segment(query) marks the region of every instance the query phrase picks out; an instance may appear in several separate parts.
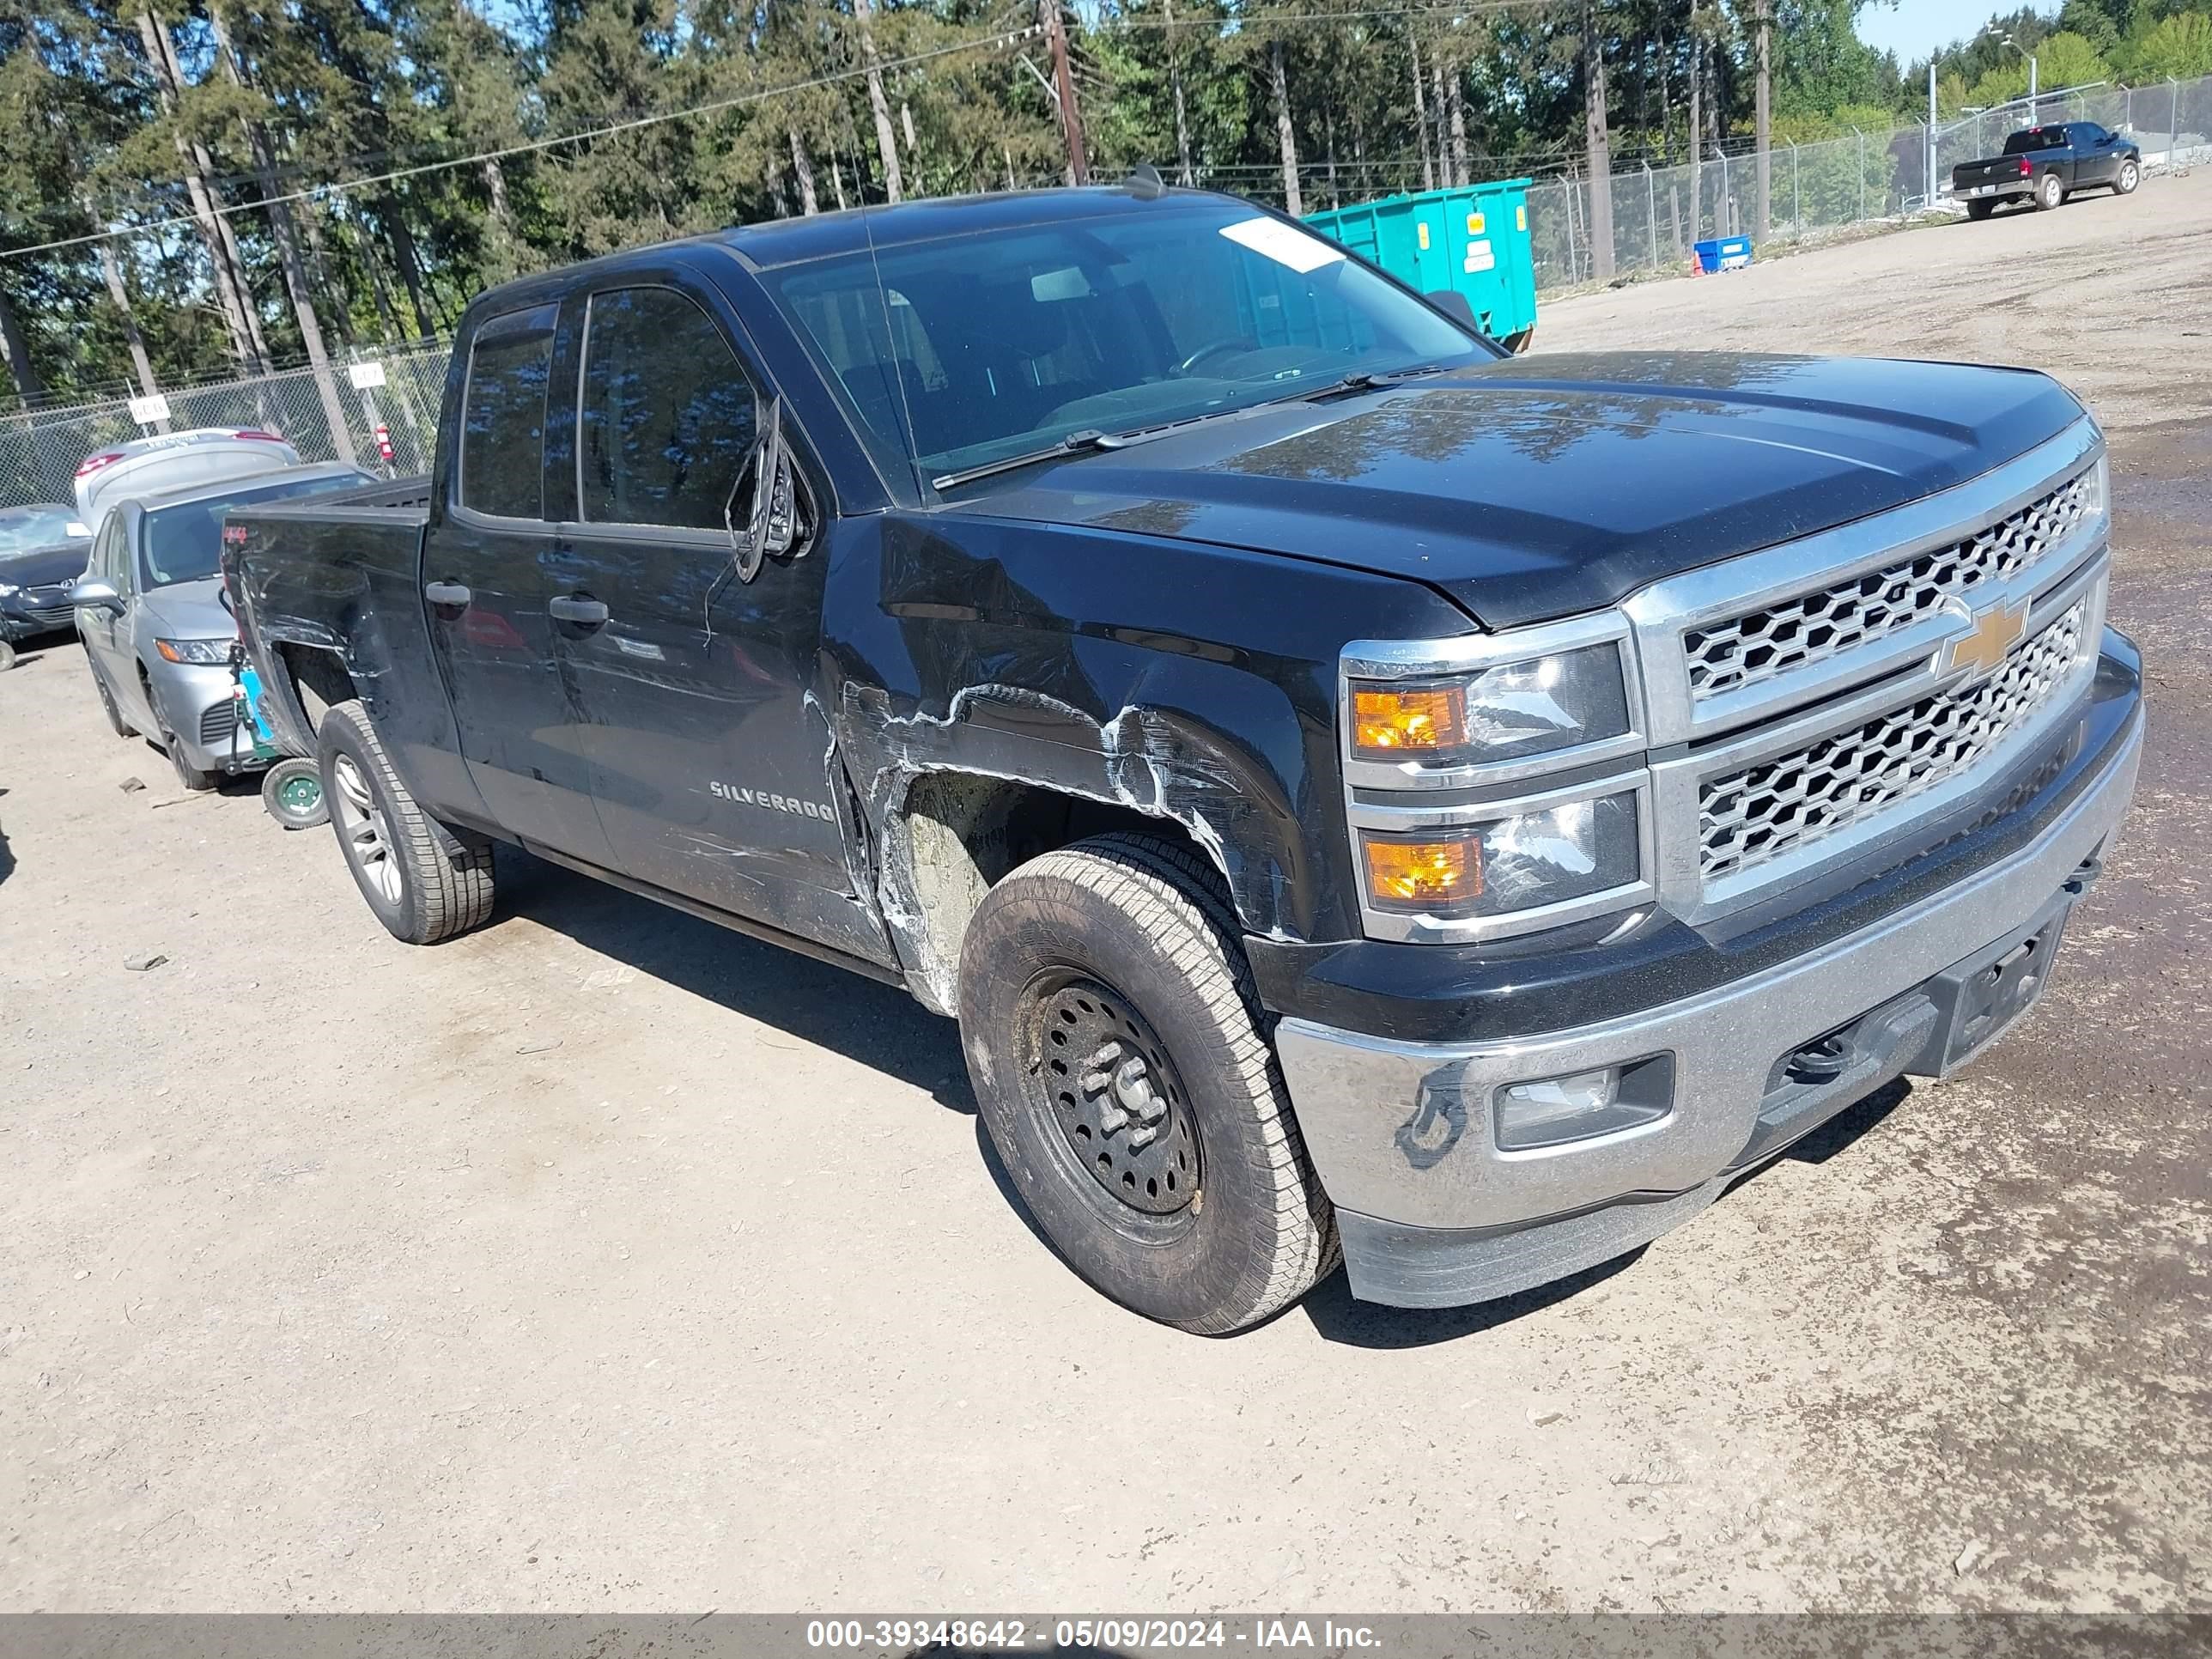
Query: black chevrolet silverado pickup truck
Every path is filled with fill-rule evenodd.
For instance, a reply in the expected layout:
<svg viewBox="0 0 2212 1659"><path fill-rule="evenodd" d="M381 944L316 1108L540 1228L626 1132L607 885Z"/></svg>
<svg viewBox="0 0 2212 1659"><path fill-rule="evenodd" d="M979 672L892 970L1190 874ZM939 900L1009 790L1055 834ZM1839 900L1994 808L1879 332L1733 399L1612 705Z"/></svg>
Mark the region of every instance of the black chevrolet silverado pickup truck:
<svg viewBox="0 0 2212 1659"><path fill-rule="evenodd" d="M1983 220L2006 201L2029 201L2039 210L2055 210L2075 190L2106 186L2119 196L2134 193L2142 179L2141 151L2137 144L2090 121L2025 128L2010 135L2001 155L1959 164L1952 170L1953 195L1966 202L1970 219Z"/></svg>
<svg viewBox="0 0 2212 1659"><path fill-rule="evenodd" d="M1188 1330L1230 1332L1285 1307L1343 1257L1356 1297L1401 1306L1465 1304L1557 1279L1648 1242L1872 1089L1959 1067L2027 1006L2130 799L2142 733L2137 654L2105 624L2109 518L2103 441L2077 401L2040 374L1933 363L1645 353L1512 359L1422 298L1288 220L1207 193L1113 187L957 200L781 222L619 255L485 294L460 325L434 473L385 493L234 513L225 530L232 596L282 740L319 754L343 854L371 908L403 940L442 940L492 914L495 839L896 986L958 1022L983 1120L1023 1200L1076 1270L1131 1308Z"/></svg>

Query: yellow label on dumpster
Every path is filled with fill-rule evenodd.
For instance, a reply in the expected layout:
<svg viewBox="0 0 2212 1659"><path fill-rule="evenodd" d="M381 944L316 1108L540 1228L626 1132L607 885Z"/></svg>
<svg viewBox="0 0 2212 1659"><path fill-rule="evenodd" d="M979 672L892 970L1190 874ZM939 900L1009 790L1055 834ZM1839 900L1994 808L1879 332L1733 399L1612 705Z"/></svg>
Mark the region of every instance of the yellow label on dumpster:
<svg viewBox="0 0 2212 1659"><path fill-rule="evenodd" d="M1522 232L1526 231L1528 228L1526 208L1525 204L1516 207L1516 229Z"/></svg>
<svg viewBox="0 0 2212 1659"><path fill-rule="evenodd" d="M1431 245L1430 228L1425 222L1418 222L1417 226L1418 244L1420 250L1425 251L1428 250Z"/></svg>
<svg viewBox="0 0 2212 1659"><path fill-rule="evenodd" d="M1479 237L1484 234L1486 226L1486 216L1480 212L1471 212L1467 216L1466 227L1468 235Z"/></svg>

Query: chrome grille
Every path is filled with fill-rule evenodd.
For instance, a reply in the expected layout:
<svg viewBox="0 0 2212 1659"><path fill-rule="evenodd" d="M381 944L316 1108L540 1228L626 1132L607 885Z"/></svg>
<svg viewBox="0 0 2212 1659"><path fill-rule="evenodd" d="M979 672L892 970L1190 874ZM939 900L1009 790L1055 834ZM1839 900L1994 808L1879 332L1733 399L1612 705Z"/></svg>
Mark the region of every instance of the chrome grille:
<svg viewBox="0 0 2212 1659"><path fill-rule="evenodd" d="M1699 789L1700 872L1707 882L1730 877L1876 816L1965 772L1991 754L2063 684L2083 653L2089 600L2085 597L2011 653L1991 677L1978 684L1942 691L1790 753L1705 781Z"/></svg>
<svg viewBox="0 0 2212 1659"><path fill-rule="evenodd" d="M1940 613L1952 599L1967 599L1987 583L2006 580L2038 562L2096 510L2095 468L2094 465L2054 490L1976 533L1875 571L1735 617L1690 630L1682 636L1691 695L1699 702L1755 684L1888 636Z"/></svg>
<svg viewBox="0 0 2212 1659"><path fill-rule="evenodd" d="M213 747L228 744L237 723L235 699L227 699L205 708L200 716L198 730L199 740L203 747Z"/></svg>

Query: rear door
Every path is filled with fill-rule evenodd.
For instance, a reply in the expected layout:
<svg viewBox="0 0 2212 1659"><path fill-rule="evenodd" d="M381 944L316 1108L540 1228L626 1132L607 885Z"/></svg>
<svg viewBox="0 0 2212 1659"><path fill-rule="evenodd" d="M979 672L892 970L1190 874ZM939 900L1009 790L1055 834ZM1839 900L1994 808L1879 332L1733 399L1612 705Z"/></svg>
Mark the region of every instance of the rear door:
<svg viewBox="0 0 2212 1659"><path fill-rule="evenodd" d="M487 809L497 824L525 841L595 865L608 865L611 856L591 796L589 762L580 740L580 720L558 663L544 562L553 547L553 528L544 514L544 440L558 307L547 303L489 318L471 337L445 488L434 495L422 570L428 626L447 678L465 761Z"/></svg>
<svg viewBox="0 0 2212 1659"><path fill-rule="evenodd" d="M557 532L553 603L575 608L560 643L588 718L595 793L619 870L644 883L864 954L879 954L881 936L852 896L828 723L811 698L825 560L818 556L768 561L749 581L736 568L727 515L743 526L750 489L732 499L750 466L769 390L738 319L720 290L680 265L627 270L586 293L574 332L575 406L574 514Z"/></svg>

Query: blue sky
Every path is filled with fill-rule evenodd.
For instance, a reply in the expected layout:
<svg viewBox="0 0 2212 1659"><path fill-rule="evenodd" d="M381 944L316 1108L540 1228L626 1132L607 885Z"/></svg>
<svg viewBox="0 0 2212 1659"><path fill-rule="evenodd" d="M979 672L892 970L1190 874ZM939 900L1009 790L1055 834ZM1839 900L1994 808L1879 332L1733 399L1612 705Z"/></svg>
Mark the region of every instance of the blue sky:
<svg viewBox="0 0 2212 1659"><path fill-rule="evenodd" d="M1996 11L2014 12L2023 0L1874 0L1858 15L1856 28L1860 38L1877 49L1894 51L1904 66L1978 32ZM2059 9L2059 0L2025 0L2041 14L2054 15Z"/></svg>

